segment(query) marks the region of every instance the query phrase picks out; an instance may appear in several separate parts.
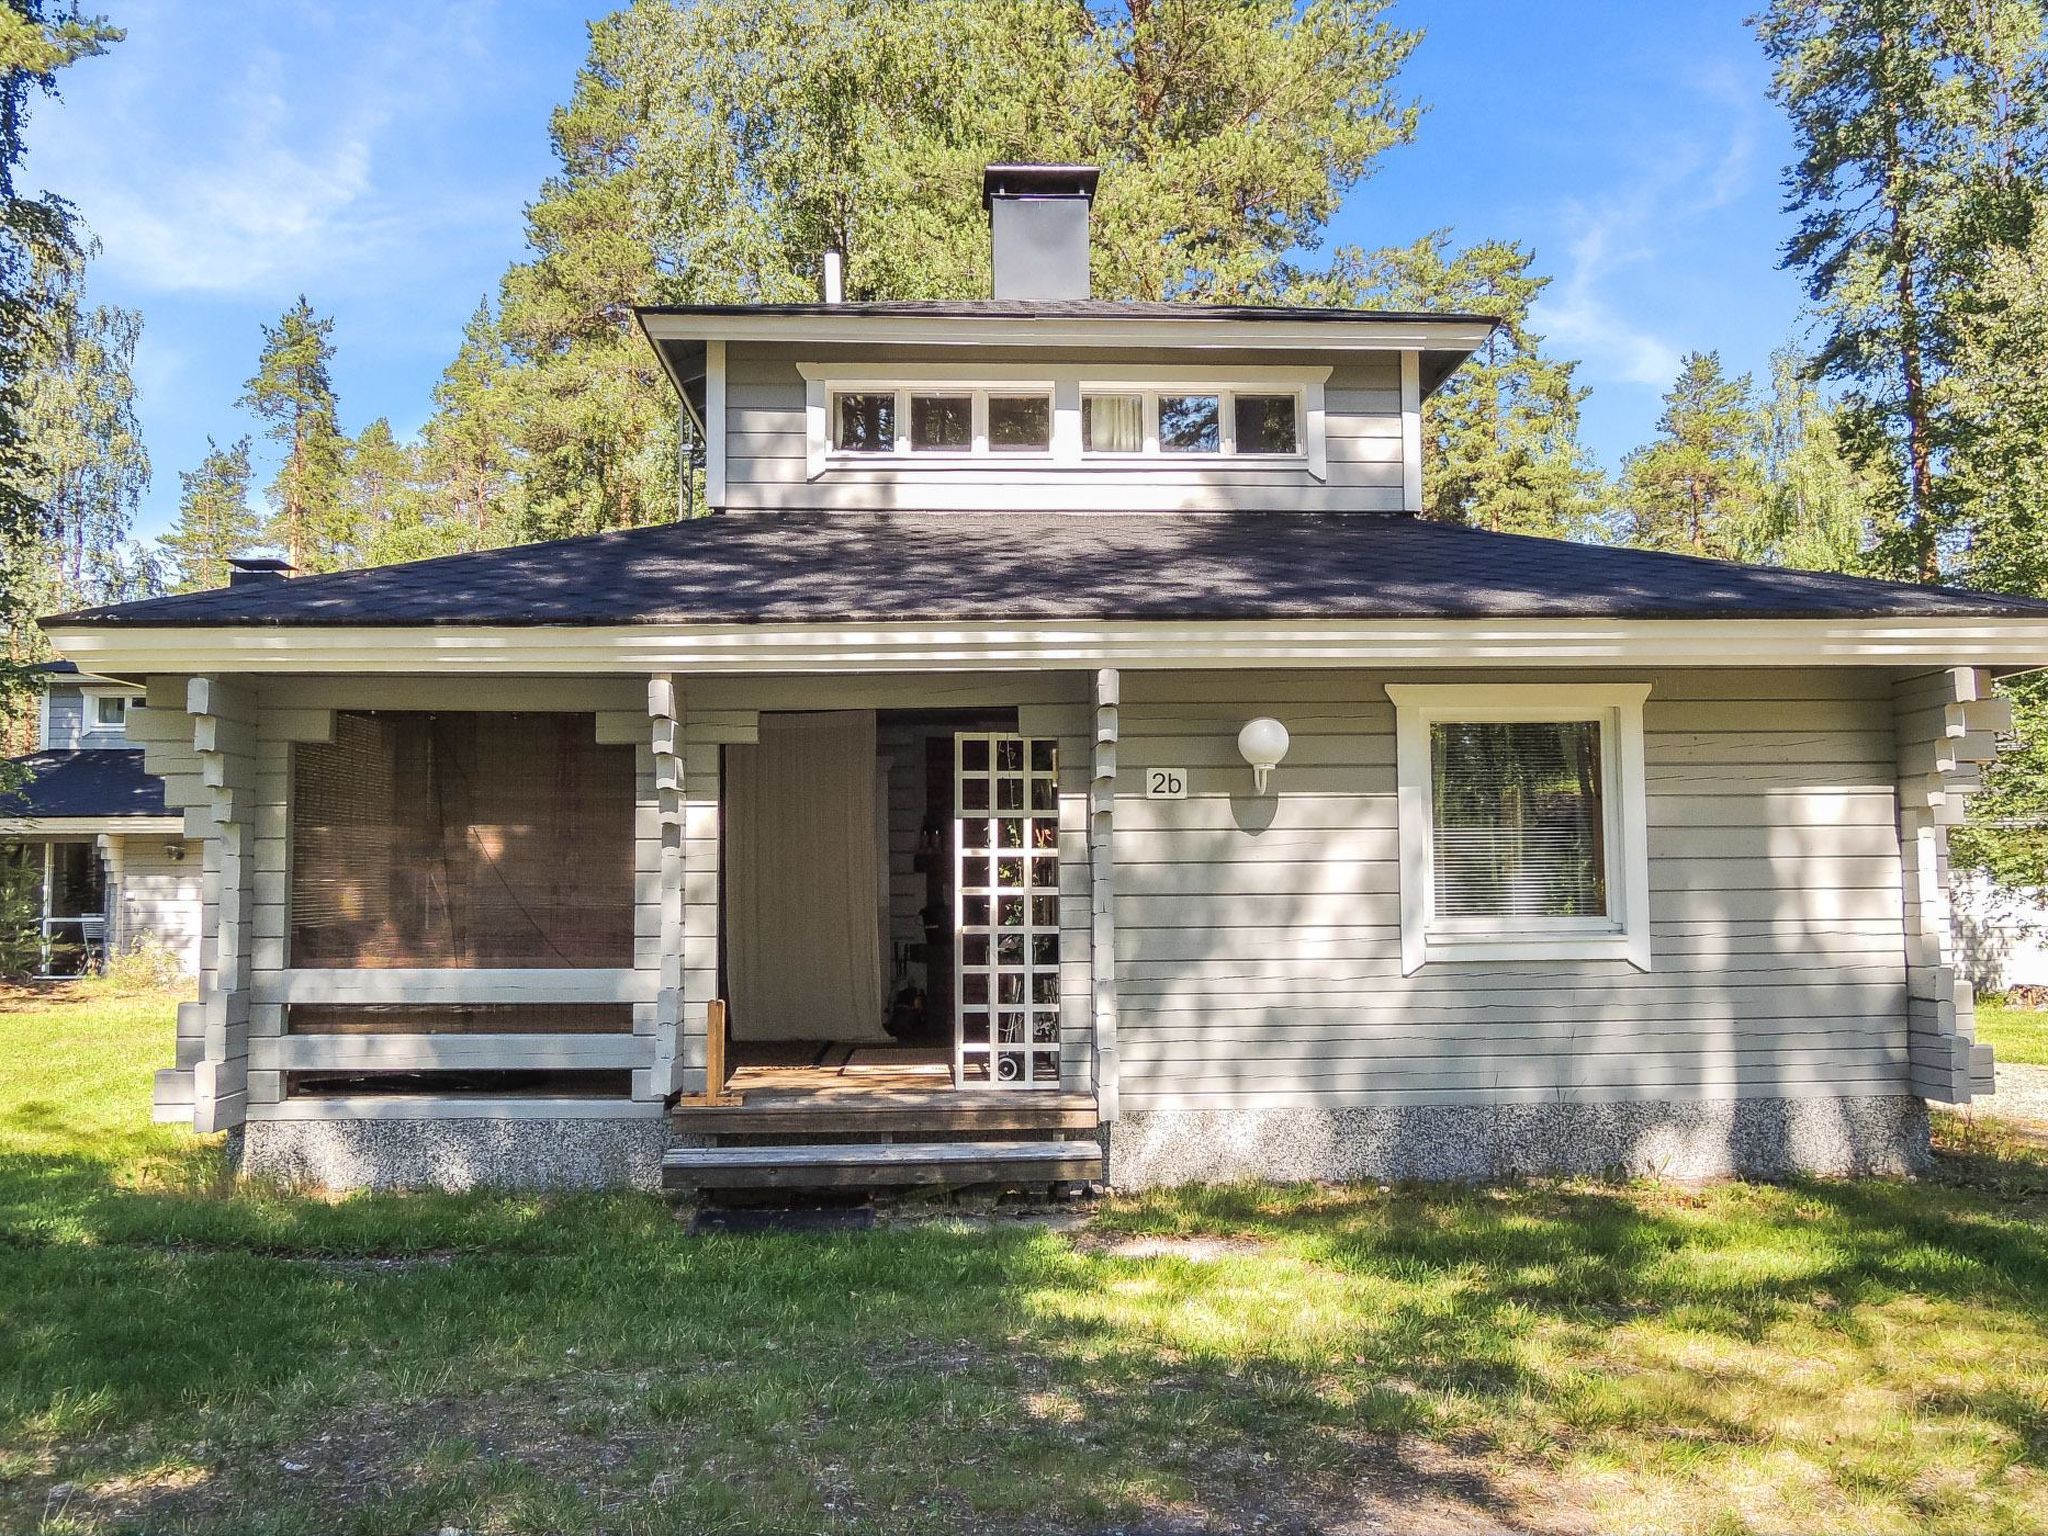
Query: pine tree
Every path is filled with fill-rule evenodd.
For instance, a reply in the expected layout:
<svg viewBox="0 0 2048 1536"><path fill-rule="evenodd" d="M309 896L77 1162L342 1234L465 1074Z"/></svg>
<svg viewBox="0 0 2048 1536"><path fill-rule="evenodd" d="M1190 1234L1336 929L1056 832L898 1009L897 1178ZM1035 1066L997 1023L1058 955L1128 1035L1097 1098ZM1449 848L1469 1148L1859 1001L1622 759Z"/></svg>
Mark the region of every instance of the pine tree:
<svg viewBox="0 0 2048 1536"><path fill-rule="evenodd" d="M413 557L408 553L399 553L419 520L418 465L414 448L398 442L386 418L377 418L347 446L340 499L348 532L336 551L340 565L364 566Z"/></svg>
<svg viewBox="0 0 2048 1536"><path fill-rule="evenodd" d="M1800 157L1787 173L1788 205L1802 220L1784 250L1786 264L1802 271L1828 328L1814 362L1819 375L1847 387L1838 418L1845 447L1859 466L1874 473L1882 498L1874 557L1881 570L1920 580L1938 579L1958 513L1942 471L1968 426L1944 406L1944 383L1975 274L1987 253L2025 238L2030 194L2043 173L2042 99L2048 73L2039 0L1775 0L1753 23L1775 68L1773 95L1790 114Z"/></svg>
<svg viewBox="0 0 2048 1536"><path fill-rule="evenodd" d="M343 563L348 530L339 492L346 441L339 427L337 401L331 378L333 319L318 316L303 294L275 326L265 326L257 370L238 403L266 424L265 433L284 453L267 493L273 514L266 535L292 565L306 572L336 569Z"/></svg>
<svg viewBox="0 0 2048 1536"><path fill-rule="evenodd" d="M2048 360L2048 208L2042 209L2025 244L1989 254L1960 338L1947 399L1968 426L1950 471L1968 535L1959 559L1963 577L1972 587L2048 597ZM1985 776L1985 790L1970 799L1970 823L1952 834L1951 855L1958 867L1975 867L2007 887L2048 887L2048 682L2039 673L2005 679L2000 686L2014 707L2014 730Z"/></svg>
<svg viewBox="0 0 2048 1536"><path fill-rule="evenodd" d="M85 304L82 288L85 266L97 249L90 245L69 257L42 263L38 322L30 341L22 417L39 462L29 485L43 510L44 530L30 576L34 608L53 611L124 598L130 594L130 530L151 473L136 411L134 357L143 322L136 311ZM17 638L19 654L40 654L40 633L32 630Z"/></svg>
<svg viewBox="0 0 2048 1536"><path fill-rule="evenodd" d="M1621 494L1629 541L1637 546L1724 558L1742 558L1753 548L1761 519L1762 479L1759 458L1759 424L1749 375L1726 379L1717 353L1694 353L1684 358L1678 378L1665 397L1656 440L1630 454L1624 464Z"/></svg>
<svg viewBox="0 0 2048 1536"><path fill-rule="evenodd" d="M175 566L175 590L188 591L226 586L230 575L229 560L255 547L262 531L261 519L249 505L252 476L249 438L243 437L224 451L209 440L208 451L199 469L181 473L181 503L178 524L160 540Z"/></svg>
<svg viewBox="0 0 2048 1536"><path fill-rule="evenodd" d="M1418 112L1393 87L1417 36L1389 25L1385 0L1243 0L1226 6L1053 0L642 0L593 25L588 60L551 128L561 166L528 213L533 259L512 269L503 286L499 323L512 366L490 393L490 422L519 468L518 532L530 537L672 518L678 501L676 410L629 315L634 302L809 299L825 247L845 251L850 297L976 297L989 291L987 235L976 197L981 166L997 159L1074 158L1104 167L1096 216L1095 289L1104 296L1235 298L1267 290L1299 250L1313 246L1338 203L1385 149L1411 137Z"/></svg>
<svg viewBox="0 0 2048 1536"><path fill-rule="evenodd" d="M486 548L505 543L513 536L512 515L517 458L510 439L506 403L512 386L504 345L488 301L481 302L465 329L462 346L434 390L436 411L423 436L420 471L425 488L423 514L406 545L422 554Z"/></svg>
<svg viewBox="0 0 2048 1536"><path fill-rule="evenodd" d="M25 421L25 384L44 297L35 278L41 265L76 258L80 250L70 206L54 194L31 195L17 185L16 177L26 154L26 126L35 99L54 95L57 71L101 52L124 35L101 18L83 16L77 4L59 0L0 0L0 629L17 636L33 605L32 577L44 524L34 485L45 472ZM0 722L15 715L32 695L25 659L11 644L0 656Z"/></svg>
<svg viewBox="0 0 2048 1536"><path fill-rule="evenodd" d="M1438 230L1409 246L1368 254L1353 248L1338 251L1327 275L1292 273L1271 297L1295 302L1483 313L1502 322L1487 343L1424 404L1424 514L1432 519L1503 531L1554 537L1584 536L1591 531L1601 508L1601 479L1578 440L1579 408L1588 391L1574 383L1575 364L1546 354L1529 321L1531 307L1550 279L1532 275L1533 256L1514 243L1488 241L1451 255L1449 232Z"/></svg>
<svg viewBox="0 0 2048 1536"><path fill-rule="evenodd" d="M1844 454L1836 412L1823 401L1806 357L1788 346L1772 355L1772 391L1761 412L1760 467L1764 485L1763 518L1749 557L1794 568L1851 572L1863 569L1875 494L1871 476L1852 465Z"/></svg>

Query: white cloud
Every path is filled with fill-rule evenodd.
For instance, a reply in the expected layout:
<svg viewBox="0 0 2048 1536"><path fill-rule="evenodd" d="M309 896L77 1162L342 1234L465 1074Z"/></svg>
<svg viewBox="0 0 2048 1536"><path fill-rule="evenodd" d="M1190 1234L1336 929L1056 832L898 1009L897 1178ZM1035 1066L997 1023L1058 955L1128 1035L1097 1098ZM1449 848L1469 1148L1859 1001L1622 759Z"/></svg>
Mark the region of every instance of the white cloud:
<svg viewBox="0 0 2048 1536"><path fill-rule="evenodd" d="M502 222L503 189L450 196L429 177L409 175L408 143L451 106L447 93L462 89L457 57L475 51L476 7L441 10L426 30L407 23L316 27L327 47L308 49L307 15L279 16L296 46L291 55L232 36L243 21L166 4L140 12L100 78L80 74L67 103L46 120L34 171L73 200L103 243L105 267L141 289L163 293L246 295L310 285L332 288L373 279L407 257L432 261L436 244L461 226Z"/></svg>
<svg viewBox="0 0 2048 1536"><path fill-rule="evenodd" d="M1755 188L1759 106L1731 70L1721 66L1696 75L1689 84L1706 101L1709 129L1655 137L1635 158L1624 185L1595 201L1569 201L1558 212L1566 233L1569 265L1537 304L1537 329L1584 359L1589 372L1619 382L1663 388L1672 382L1686 347L1670 339L1655 320L1640 318L1644 307L1629 290L1628 273L1638 267L1653 275L1672 266L1673 246L1694 237L1702 224Z"/></svg>

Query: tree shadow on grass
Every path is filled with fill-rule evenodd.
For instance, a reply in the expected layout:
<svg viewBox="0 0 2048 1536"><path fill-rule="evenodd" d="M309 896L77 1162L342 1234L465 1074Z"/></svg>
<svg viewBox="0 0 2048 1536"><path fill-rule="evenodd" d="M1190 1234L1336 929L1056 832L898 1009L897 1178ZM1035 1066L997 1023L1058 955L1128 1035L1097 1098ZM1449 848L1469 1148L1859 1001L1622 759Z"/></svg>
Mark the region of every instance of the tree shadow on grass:
<svg viewBox="0 0 2048 1536"><path fill-rule="evenodd" d="M0 1363L0 1439L59 1446L50 1479L145 1468L169 1446L213 1445L207 1487L128 1495L137 1524L232 1529L268 1500L325 1503L334 1523L488 1524L505 1478L433 1473L429 1452L444 1439L565 1499L586 1498L651 1530L699 1526L1091 1529L1110 1522L1313 1529L1346 1519L1540 1526L1527 1447L1501 1446L1503 1426L1562 1437L1616 1423L1712 1453L1753 1443L1758 1426L1714 1403L1619 1396L1598 1365L1605 1337L1639 1322L1753 1347L1782 1327L1826 1327L1860 1350L1858 1306L1905 1294L2000 1312L2036 1341L2048 1306L2048 1238L2037 1219L2041 1171L1999 1164L1968 1179L1678 1189L1562 1184L1495 1190L1208 1188L1111 1206L1103 1228L1242 1236L1220 1258L1128 1257L1048 1231L928 1224L836 1237L685 1238L656 1202L635 1197L378 1196L326 1202L281 1191L169 1192L123 1188L113 1165L69 1156L0 1162L0 1333L17 1344ZM2043 1443L2037 1403L2010 1384L1924 1404L2005 1425L2036 1463ZM1718 1379L1770 1386L1770 1355L1720 1365ZM89 1448L120 1431L132 1451ZM282 1479L282 1460L317 1469Z"/></svg>

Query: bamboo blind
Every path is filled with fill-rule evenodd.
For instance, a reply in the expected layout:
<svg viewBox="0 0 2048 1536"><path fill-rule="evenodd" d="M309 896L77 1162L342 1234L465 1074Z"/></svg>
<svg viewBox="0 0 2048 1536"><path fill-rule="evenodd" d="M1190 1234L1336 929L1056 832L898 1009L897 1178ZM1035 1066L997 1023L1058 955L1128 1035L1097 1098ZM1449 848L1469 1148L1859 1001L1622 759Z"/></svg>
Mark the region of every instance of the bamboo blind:
<svg viewBox="0 0 2048 1536"><path fill-rule="evenodd" d="M331 743L301 744L293 756L291 821L291 964L301 967L627 967L632 963L635 784L633 747L596 743L593 716L572 713L340 712Z"/></svg>

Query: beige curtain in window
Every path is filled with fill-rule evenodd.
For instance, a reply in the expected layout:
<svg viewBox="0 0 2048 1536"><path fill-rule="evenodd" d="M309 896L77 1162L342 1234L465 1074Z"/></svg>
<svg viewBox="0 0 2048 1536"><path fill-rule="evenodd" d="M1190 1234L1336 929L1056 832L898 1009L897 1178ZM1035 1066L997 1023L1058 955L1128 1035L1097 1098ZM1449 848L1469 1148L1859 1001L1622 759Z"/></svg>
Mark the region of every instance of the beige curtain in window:
<svg viewBox="0 0 2048 1536"><path fill-rule="evenodd" d="M872 711L762 715L759 744L726 749L726 934L731 1035L739 1041L806 1040L883 1041L884 982L879 918L875 719Z"/></svg>

